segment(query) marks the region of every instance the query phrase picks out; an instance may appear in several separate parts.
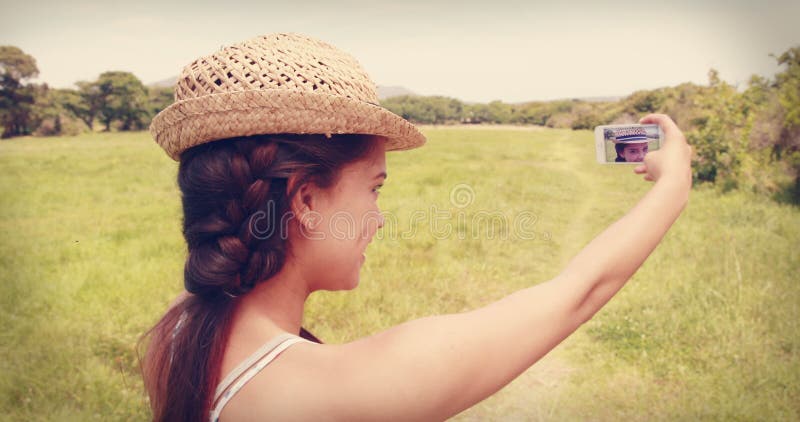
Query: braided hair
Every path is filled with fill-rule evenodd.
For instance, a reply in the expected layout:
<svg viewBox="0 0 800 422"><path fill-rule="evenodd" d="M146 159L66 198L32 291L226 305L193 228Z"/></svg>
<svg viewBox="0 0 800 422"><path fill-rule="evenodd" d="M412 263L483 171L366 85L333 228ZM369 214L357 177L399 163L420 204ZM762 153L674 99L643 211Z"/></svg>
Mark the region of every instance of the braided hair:
<svg viewBox="0 0 800 422"><path fill-rule="evenodd" d="M188 149L181 155L177 180L182 195L183 217L182 232L187 243L188 253L184 269L184 286L189 295L173 306L141 340L149 340L142 367L154 421L202 421L207 419L212 403L214 390L219 380L223 353L228 340L233 311L239 297L250 291L259 283L266 282L282 268L286 257L291 198L304 183L311 182L324 189L336 184L340 168L366 155L372 143L370 135L306 135L284 134L233 138L206 143ZM287 192L289 177L295 177L294 191Z"/></svg>

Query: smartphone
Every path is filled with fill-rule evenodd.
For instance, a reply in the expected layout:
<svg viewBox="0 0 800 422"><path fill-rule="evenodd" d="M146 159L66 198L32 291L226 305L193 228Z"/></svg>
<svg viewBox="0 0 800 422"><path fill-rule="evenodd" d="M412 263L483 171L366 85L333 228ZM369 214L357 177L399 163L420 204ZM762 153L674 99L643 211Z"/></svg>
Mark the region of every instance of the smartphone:
<svg viewBox="0 0 800 422"><path fill-rule="evenodd" d="M650 151L658 150L661 146L663 134L658 124L627 124L625 125L602 125L594 128L597 162L603 164L613 164L642 163L646 154Z"/></svg>

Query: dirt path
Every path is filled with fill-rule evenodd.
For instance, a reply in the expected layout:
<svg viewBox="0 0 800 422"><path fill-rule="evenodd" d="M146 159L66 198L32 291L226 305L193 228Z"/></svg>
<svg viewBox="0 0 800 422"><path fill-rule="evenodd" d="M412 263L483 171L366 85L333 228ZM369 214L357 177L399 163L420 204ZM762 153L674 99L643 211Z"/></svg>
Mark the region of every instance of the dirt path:
<svg viewBox="0 0 800 422"><path fill-rule="evenodd" d="M452 419L456 421L479 421L492 420L515 421L546 421L553 420L557 407L565 400L564 391L572 375L576 370L565 357L565 351L569 349L573 338L568 338L502 390L483 402ZM572 210L571 223L560 233L552 233L560 249L558 257L559 264L562 269L568 262L590 239L592 209L600 198L588 173L580 171L581 165L578 158L581 153L567 147L554 150L553 160L547 163L536 163L537 168L545 171L548 166L562 171L566 168L577 169L571 175L581 194L575 198ZM552 144L563 144L555 140Z"/></svg>

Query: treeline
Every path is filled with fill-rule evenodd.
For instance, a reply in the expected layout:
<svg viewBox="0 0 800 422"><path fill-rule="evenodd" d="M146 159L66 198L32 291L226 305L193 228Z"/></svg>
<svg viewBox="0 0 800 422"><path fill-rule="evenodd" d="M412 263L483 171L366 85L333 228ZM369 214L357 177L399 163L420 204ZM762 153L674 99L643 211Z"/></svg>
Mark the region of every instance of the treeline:
<svg viewBox="0 0 800 422"><path fill-rule="evenodd" d="M589 129L602 124L634 123L645 113L656 112L668 114L678 123L695 149L693 168L695 183L715 183L724 190L748 189L800 204L800 46L790 49L775 58L780 67L779 72L770 79L754 75L746 86L740 89L721 80L717 71L711 69L707 86L687 83L676 86L637 92L617 101L595 101L567 100L511 104L495 101L485 104L468 104L457 99L438 96L406 96L389 98L381 104L402 117L419 124L504 124L537 125L555 128ZM25 83L39 74L34 58L15 47L0 45L0 122L3 138L24 135L70 135L99 128L106 130L139 130L147 128L153 116L172 102L172 88L145 87L132 73L115 71L102 73L97 80L76 82L77 89L52 89L45 84Z"/></svg>
<svg viewBox="0 0 800 422"><path fill-rule="evenodd" d="M25 83L39 74L35 59L18 48L11 46L0 46L0 124L2 128L2 138L29 135L40 136L63 135L73 135L94 129L96 124L107 130L141 130L147 128L153 116L172 102L173 97L172 88L162 88L146 87L133 73L118 71L103 72L95 81L81 81L76 83L77 89L52 89L45 84Z"/></svg>
<svg viewBox="0 0 800 422"><path fill-rule="evenodd" d="M740 89L721 80L716 70L710 70L708 85L685 83L677 86L637 92L617 101L599 101L567 100L510 104L496 101L485 104L468 104L448 97L394 97L382 102L383 106L411 121L423 124L504 124L537 125L555 128L591 129L597 125L635 123L644 114L653 112L668 114L678 123L695 149L693 168L695 183L715 183L724 190L741 188L767 194L787 202L800 203L800 46L790 49L775 58L780 67L779 72L770 79L755 75Z"/></svg>

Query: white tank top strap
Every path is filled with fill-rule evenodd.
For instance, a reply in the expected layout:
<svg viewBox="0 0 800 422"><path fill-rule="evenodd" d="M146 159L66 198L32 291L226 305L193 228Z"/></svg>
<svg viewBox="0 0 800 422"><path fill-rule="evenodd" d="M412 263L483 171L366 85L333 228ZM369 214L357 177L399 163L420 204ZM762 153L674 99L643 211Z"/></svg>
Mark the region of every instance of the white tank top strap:
<svg viewBox="0 0 800 422"><path fill-rule="evenodd" d="M234 395L247 383L282 352L289 347L300 342L310 342L305 339L295 335L287 333L283 333L270 340L247 358L235 368L221 381L216 390L212 407L209 419L212 422L218 422L220 414L225 406Z"/></svg>

